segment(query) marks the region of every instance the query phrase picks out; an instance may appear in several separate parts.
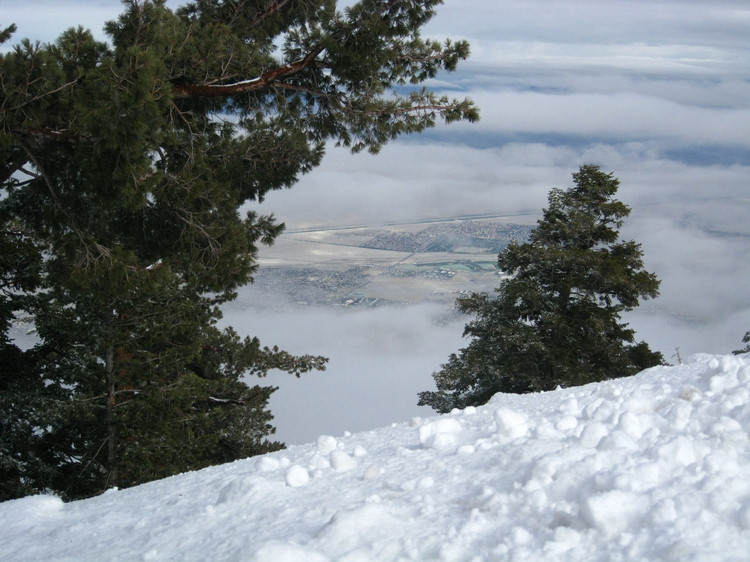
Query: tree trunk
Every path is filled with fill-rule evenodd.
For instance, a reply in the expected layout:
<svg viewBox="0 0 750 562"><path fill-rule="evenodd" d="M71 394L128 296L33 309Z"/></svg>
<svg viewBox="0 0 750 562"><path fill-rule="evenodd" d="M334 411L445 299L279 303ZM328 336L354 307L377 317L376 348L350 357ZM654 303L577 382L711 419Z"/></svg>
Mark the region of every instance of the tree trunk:
<svg viewBox="0 0 750 562"><path fill-rule="evenodd" d="M105 311L108 331L110 335L105 354L105 365L107 390L106 395L106 415L107 437L107 468L109 472L107 480L107 487L118 487L117 452L117 432L114 417L116 382L114 366L114 347L111 335L112 331L112 314L111 310Z"/></svg>

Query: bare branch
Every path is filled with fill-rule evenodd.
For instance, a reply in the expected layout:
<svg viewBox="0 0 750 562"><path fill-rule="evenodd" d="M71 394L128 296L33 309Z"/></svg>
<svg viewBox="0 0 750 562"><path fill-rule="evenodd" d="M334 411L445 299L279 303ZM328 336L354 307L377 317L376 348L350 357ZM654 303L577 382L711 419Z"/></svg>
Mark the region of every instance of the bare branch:
<svg viewBox="0 0 750 562"><path fill-rule="evenodd" d="M69 82L66 83L57 88L37 95L32 98L24 100L23 102L15 106L3 110L5 111L12 112L17 111L26 106L42 99L46 97L59 92L76 84L83 76L83 74L81 74Z"/></svg>
<svg viewBox="0 0 750 562"><path fill-rule="evenodd" d="M304 58L280 67L271 70L254 78L228 84L202 84L182 85L176 84L172 86L173 99L216 97L229 96L257 91L267 87L310 66L324 49L321 44L308 53Z"/></svg>

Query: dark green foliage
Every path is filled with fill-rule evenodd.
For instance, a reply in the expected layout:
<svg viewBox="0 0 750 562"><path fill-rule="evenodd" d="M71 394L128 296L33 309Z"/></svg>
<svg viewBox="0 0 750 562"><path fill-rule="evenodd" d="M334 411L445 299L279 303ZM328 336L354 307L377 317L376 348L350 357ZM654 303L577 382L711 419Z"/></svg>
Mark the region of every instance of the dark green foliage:
<svg viewBox="0 0 750 562"><path fill-rule="evenodd" d="M441 120L477 119L474 104L440 97L415 85L443 70L452 70L469 52L465 42L440 44L420 38L419 31L440 1L363 1L341 13L331 0L198 0L172 12L162 0L125 0L123 14L105 27L113 44L98 43L86 29L69 29L51 46L25 41L0 57L0 282L0 424L0 499L48 489L72 499L278 448L267 406L273 388L248 385L245 379L277 368L295 375L325 367L325 358L293 355L216 327L220 306L253 278L259 246L272 243L284 227L272 216L252 211L270 190L289 187L321 161L326 141L374 152L400 134L418 132ZM19 312L33 317L39 344L21 351L7 334L12 320ZM14 26L0 32L0 42L11 36Z"/></svg>
<svg viewBox="0 0 750 562"><path fill-rule="evenodd" d="M495 295L476 293L457 301L458 309L476 317L466 325L464 335L471 338L469 345L450 358L434 376L439 391L420 393L420 405L428 405L440 412L486 403L496 392L523 393L550 390L631 375L662 362L661 354L650 350L647 344L634 342L634 331L620 321L620 314L637 306L640 298L655 298L658 294L659 282L654 274L644 271L640 244L619 240L619 229L631 210L614 197L620 181L596 167L585 165L573 177L575 186L567 190L553 189L549 196L549 205L525 244L512 243L499 255L498 266L510 276L502 282Z"/></svg>
<svg viewBox="0 0 750 562"><path fill-rule="evenodd" d="M36 480L42 480L45 468L38 456L39 441L29 420L44 410L52 396L45 388L40 379L34 375L33 356L17 347L9 334L15 311L29 307L31 298L29 294L36 290L40 281L40 250L29 237L27 230L20 224L7 216L0 215L2 227L0 231L0 501L28 493L32 490L22 476L31 473L36 474Z"/></svg>
<svg viewBox="0 0 750 562"><path fill-rule="evenodd" d="M750 352L750 331L746 332L741 342L747 344L744 348L737 350L733 351L733 354L737 355Z"/></svg>

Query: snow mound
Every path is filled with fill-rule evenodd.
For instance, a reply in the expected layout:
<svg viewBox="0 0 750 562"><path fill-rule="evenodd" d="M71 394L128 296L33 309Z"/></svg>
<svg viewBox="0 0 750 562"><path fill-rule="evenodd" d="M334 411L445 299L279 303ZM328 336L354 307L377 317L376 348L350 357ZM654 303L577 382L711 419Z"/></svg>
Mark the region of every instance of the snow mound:
<svg viewBox="0 0 750 562"><path fill-rule="evenodd" d="M535 395L496 395L488 405L354 435L321 437L314 443L68 504L48 495L0 503L0 549L4 561L135 560L292 562L375 561L532 561L562 559L568 561L661 560L746 561L750 547L750 356L698 356L681 366L652 368L634 377Z"/></svg>

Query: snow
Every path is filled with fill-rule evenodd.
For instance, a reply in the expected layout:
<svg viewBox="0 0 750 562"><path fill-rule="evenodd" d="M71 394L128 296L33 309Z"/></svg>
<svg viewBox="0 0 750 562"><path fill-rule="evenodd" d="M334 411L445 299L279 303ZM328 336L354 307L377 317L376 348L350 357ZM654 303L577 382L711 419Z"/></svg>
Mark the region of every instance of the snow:
<svg viewBox="0 0 750 562"><path fill-rule="evenodd" d="M533 395L497 395L486 405L352 435L321 436L313 443L71 503L47 495L0 503L0 557L5 561L202 561L299 562L433 561L454 562L567 560L572 561L747 561L750 543L750 356L697 356L680 366L652 368L634 377Z"/></svg>

